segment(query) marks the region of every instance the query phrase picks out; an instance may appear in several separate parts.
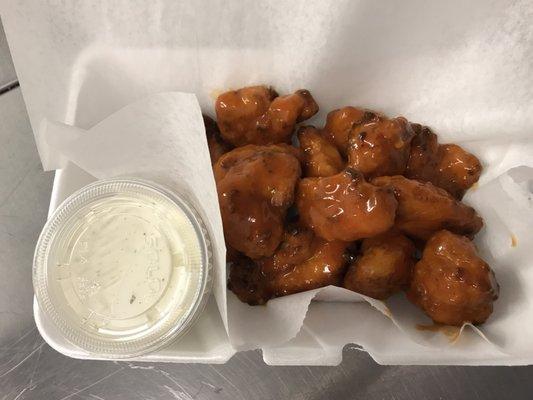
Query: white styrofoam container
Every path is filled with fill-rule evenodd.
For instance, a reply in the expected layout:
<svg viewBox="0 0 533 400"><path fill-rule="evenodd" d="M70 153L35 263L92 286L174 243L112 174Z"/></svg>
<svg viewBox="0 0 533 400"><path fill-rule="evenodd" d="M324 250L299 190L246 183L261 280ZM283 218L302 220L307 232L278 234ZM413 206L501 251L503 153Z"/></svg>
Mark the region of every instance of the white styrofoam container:
<svg viewBox="0 0 533 400"><path fill-rule="evenodd" d="M122 13L108 13L106 8L89 5L61 3L54 5L27 1L7 8L3 17L33 129L37 132L42 117L86 129L123 106L152 93L170 90L201 92L200 104L212 108L211 90L230 87L232 82L241 82L240 75L244 75L252 82L257 82L256 72L262 61L272 61L267 48L250 46L244 39L240 50L223 41L213 48L209 40L203 48L172 45L164 53L147 38L158 37L158 30L145 27L166 27L173 39L173 28L181 26L188 33L189 28L187 14L171 7L157 18L183 23L166 26L162 24L115 24L112 17L122 17ZM354 319L332 320L331 308L346 309L346 315L368 305L361 303L326 303L312 302L302 328L295 338L282 345L262 350L265 362L272 365L336 365L341 361L343 348L357 336L357 345L350 348L367 351L378 363L387 364L524 365L533 363L533 348L515 356L503 353L483 340L471 348L423 346L400 334L392 334L387 341L378 341L371 329L390 330L397 329L388 318L375 311L364 323ZM362 35L355 49L368 49L370 55L362 60L365 73L334 85L328 84L323 98L331 103L348 104L341 96L345 86L358 87L363 99L371 90L365 82L377 74L387 83L372 90L405 88L403 80L396 82L388 71L399 70L402 77L415 75L407 62L417 50L429 50L427 55L441 59L438 46L425 49L418 41L429 34L441 48L440 31L455 34L446 27L470 29L469 19L461 22L455 18L473 16L490 22L492 12L500 16L505 10L506 2L483 7L481 0L468 5L470 12L463 11L466 4L457 0L455 4L440 3L429 16L434 18L420 18L419 4L414 1L399 4L359 1L346 8L360 18L352 25L361 27ZM189 363L224 363L236 353L229 340L215 302L211 299L203 315L186 336L165 348L148 355L137 357L134 361L159 361ZM294 15L282 8L283 24L275 18L272 32L292 26L298 32L293 16L302 17L302 25L310 25L333 21L328 13L352 14L322 2L316 2L316 14L299 15L309 4L295 2ZM94 179L76 167L72 165L56 173L50 209L54 210L68 195ZM286 66L273 63L274 68L263 71L262 80L279 85L284 89L307 83L324 70L291 69L288 73ZM44 317L34 301L35 320L41 335L54 348L67 356L88 359L89 355L67 342ZM204 61L205 75L217 77L220 68L229 82L213 79L208 85L200 79L196 81L179 75L184 63L200 60ZM387 24L388 19L402 22L400 27L374 46L366 46L375 28L381 31ZM250 23L249 28L262 27L253 16L262 16L264 11L259 1L256 7L244 10L237 6L232 11ZM301 61L290 40L286 46L277 39L283 35L272 34L273 42L281 53ZM406 99L384 97L380 103L384 111L400 109ZM439 108L444 104L449 118L453 118L455 96L450 96L450 102L429 104ZM389 54L398 55L396 64L386 65L380 61ZM91 24L89 20L93 13L99 17L109 24ZM317 42L322 46L329 45L334 49L339 38L333 35L330 43ZM209 56L214 52L227 63L214 63ZM236 62L243 53L249 64ZM462 46L467 42L457 35L457 44ZM183 7L194 7L192 2L182 2ZM226 24L240 35L239 27ZM499 25L491 22L489 32ZM434 75L427 74L428 86ZM231 31L218 32L223 40L226 33ZM164 8L153 7L154 13ZM426 65L423 57L419 65ZM139 34L134 30L141 25ZM377 104L363 101L370 106ZM156 4L167 4L161 0Z"/></svg>
<svg viewBox="0 0 533 400"><path fill-rule="evenodd" d="M533 356L524 355L522 359L502 353L488 343L481 341L470 350L463 347L435 348L417 344L404 335L393 335L394 339L384 343L374 342L372 332L364 330L369 326L382 325L382 329L397 329L390 320L377 312L373 313L373 324L360 324L356 321L344 321L341 328L339 321L326 322L330 313L328 307L369 307L361 303L322 303L312 302L302 328L296 337L279 347L262 349L264 361L271 365L338 365L342 360L343 348L352 341L354 334L361 339L355 348L366 351L378 362L384 364L421 364L516 365L533 363ZM193 363L226 363L236 352L230 342L215 301L211 298L201 318L182 339L154 353L134 358L135 361ZM95 60L90 51L86 57L80 57L74 70L84 71L84 79L70 87L70 97L78 99L91 99L96 92L103 90L110 82ZM73 103L87 111L81 115L76 107L66 110L73 125L87 126L105 117L111 111L139 95L134 87L131 93L121 93L110 98L107 103L92 104L77 101ZM69 164L66 168L56 171L49 212L53 212L62 201L75 191L94 180L94 178L73 164ZM37 326L44 339L56 350L70 357L86 359L95 358L65 340L45 317L34 299L34 313ZM331 337L332 324L345 332ZM110 55L121 52L109 50ZM480 347L484 356L479 358ZM89 85L82 84L88 81L93 84Z"/></svg>

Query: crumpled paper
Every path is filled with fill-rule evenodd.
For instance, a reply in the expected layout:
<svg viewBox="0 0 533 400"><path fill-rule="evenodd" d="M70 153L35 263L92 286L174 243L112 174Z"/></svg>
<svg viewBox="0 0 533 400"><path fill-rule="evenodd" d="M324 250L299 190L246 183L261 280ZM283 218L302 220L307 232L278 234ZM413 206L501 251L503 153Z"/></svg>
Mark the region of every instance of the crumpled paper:
<svg viewBox="0 0 533 400"><path fill-rule="evenodd" d="M58 168L62 161L47 142L40 125L44 118L88 129L122 107L157 92L177 90L196 94L202 109L212 114L214 97L221 90L262 83L273 85L281 94L307 87L317 100L322 110L311 122L322 126L326 112L343 105L359 105L432 126L442 142L456 142L480 157L485 169L477 188L466 195L465 202L477 208L487 224L476 240L482 254L491 264L501 285L501 297L495 304L495 314L478 330L466 326L459 339L452 341L440 332L416 330L416 324L428 324L427 318L398 295L385 305L339 288L326 288L273 300L265 307L248 307L228 292L226 325L232 344L238 349L262 347L274 363L284 357L277 348L303 358L305 337L311 334L328 351L351 341L362 344L376 359L389 363L411 362L480 364L493 362L502 352L510 364L533 361L533 263L528 253L533 244L531 207L533 103L533 5L525 0L488 3L482 0L429 3L418 0L398 2L374 2L369 0L328 2L304 0L269 2L221 2L214 0L194 2L157 0L133 5L129 2L106 2L46 4L23 1L5 3L0 10L43 163L47 168ZM218 302L223 315L227 306ZM392 314L394 323L384 325Z"/></svg>
<svg viewBox="0 0 533 400"><path fill-rule="evenodd" d="M66 162L72 162L96 178L101 179L123 176L132 176L146 179L165 185L183 196L200 214L209 231L214 257L214 294L223 319L226 320L225 247L219 210L217 195L200 107L194 94L172 92L155 94L126 106L86 131L60 123L43 120L40 126L43 139L48 147L50 156L58 163L57 168L66 167Z"/></svg>

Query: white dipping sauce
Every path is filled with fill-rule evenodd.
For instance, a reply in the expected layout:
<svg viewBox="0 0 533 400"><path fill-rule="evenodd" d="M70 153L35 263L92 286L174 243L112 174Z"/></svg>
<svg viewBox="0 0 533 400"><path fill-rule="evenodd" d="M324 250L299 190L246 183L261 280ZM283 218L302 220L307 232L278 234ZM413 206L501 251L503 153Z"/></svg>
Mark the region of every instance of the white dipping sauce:
<svg viewBox="0 0 533 400"><path fill-rule="evenodd" d="M191 222L191 216L171 200L158 194L146 194L140 190L102 196L98 196L80 207L62 221L49 245L48 261L48 291L56 313L60 307L68 314L65 319L77 332L74 336L80 336L80 332L104 341L109 340L139 341L146 337L148 341L157 340L157 334L163 335L188 316L194 308L205 285L205 256L197 229Z"/></svg>

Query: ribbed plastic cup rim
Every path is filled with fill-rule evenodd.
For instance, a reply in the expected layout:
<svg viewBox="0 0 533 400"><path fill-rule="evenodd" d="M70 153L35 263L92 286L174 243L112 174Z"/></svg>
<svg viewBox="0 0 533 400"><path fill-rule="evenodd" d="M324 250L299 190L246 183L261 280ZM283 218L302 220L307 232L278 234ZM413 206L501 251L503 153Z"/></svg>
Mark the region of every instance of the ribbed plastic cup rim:
<svg viewBox="0 0 533 400"><path fill-rule="evenodd" d="M96 357L115 359L130 358L149 353L167 345L181 336L192 326L205 307L212 287L212 255L211 242L207 228L194 208L178 194L163 186L147 180L127 177L99 180L84 187L74 193L61 204L47 221L39 237L35 251L32 271L34 292L40 308L43 313L69 342ZM124 342L99 339L93 335L88 335L61 313L61 304L55 304L49 291L48 278L49 269L48 256L54 244L55 235L60 227L80 208L89 204L102 194L120 193L137 192L159 196L177 206L187 218L194 229L201 252L201 269L199 282L191 305L181 318L172 322L168 320L161 332L153 332L147 336Z"/></svg>

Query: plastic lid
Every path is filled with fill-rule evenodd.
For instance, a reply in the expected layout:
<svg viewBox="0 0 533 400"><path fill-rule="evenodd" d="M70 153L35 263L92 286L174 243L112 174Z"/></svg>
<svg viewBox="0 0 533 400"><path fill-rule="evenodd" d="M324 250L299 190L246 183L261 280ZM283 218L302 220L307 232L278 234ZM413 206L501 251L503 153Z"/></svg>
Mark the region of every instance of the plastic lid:
<svg viewBox="0 0 533 400"><path fill-rule="evenodd" d="M69 341L93 355L108 358L127 358L150 352L163 346L187 330L204 307L210 290L212 272L210 242L207 231L197 213L176 194L154 183L136 179L112 179L95 182L81 189L62 203L47 222L37 243L33 267L33 283L36 297L43 312Z"/></svg>

